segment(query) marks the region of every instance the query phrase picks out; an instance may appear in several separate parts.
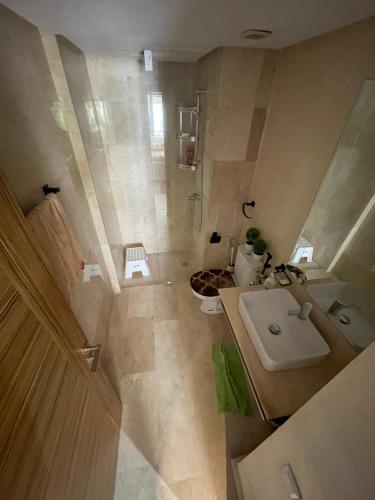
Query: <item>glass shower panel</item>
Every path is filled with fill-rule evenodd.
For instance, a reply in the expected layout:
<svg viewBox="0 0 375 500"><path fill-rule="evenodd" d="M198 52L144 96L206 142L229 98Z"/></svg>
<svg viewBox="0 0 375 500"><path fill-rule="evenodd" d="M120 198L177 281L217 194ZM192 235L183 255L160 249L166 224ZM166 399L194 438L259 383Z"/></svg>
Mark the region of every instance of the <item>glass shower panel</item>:
<svg viewBox="0 0 375 500"><path fill-rule="evenodd" d="M108 186L108 197L113 199L120 230L121 244L110 240L117 265L117 272L123 286L129 286L171 280L186 279L190 274L190 258L193 234L193 219L192 202L188 199L195 186L195 173L180 171L176 165L177 143L176 106L195 102L196 69L194 64L156 62L154 72L145 72L143 62L137 58L125 57L112 58L91 56L87 59L98 119L105 148L107 165L111 182ZM119 257L127 246L143 245L149 258L151 275L148 279L133 275L133 279L124 281L124 259ZM93 177L99 173L94 168ZM107 210L104 203L100 210ZM108 227L107 235L112 235Z"/></svg>

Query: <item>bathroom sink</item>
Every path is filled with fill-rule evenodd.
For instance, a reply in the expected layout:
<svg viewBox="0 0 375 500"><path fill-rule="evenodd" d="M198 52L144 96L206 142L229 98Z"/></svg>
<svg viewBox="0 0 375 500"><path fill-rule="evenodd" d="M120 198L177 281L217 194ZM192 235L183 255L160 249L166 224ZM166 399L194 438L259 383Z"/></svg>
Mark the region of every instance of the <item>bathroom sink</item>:
<svg viewBox="0 0 375 500"><path fill-rule="evenodd" d="M326 357L331 350L310 319L302 320L296 316L288 316L288 310L301 308L291 294L286 289L276 289L241 293L239 299L239 311L243 322L264 368L269 371L283 370L310 366L318 363ZM276 334L270 331L275 330Z"/></svg>

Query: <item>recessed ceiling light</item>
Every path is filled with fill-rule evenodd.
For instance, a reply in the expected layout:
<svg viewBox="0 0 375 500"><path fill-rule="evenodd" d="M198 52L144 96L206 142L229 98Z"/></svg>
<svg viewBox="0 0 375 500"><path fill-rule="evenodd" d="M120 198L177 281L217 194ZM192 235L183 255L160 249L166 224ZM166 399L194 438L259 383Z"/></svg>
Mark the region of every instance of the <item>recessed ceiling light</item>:
<svg viewBox="0 0 375 500"><path fill-rule="evenodd" d="M270 36L270 35L274 32L270 30L256 29L248 29L241 33L241 37L251 40L257 40L265 38Z"/></svg>

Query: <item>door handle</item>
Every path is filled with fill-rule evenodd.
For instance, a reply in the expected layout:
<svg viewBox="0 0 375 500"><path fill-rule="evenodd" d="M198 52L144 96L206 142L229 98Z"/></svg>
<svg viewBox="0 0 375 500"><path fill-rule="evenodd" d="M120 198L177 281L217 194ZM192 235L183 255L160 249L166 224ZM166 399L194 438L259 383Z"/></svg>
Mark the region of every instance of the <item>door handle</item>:
<svg viewBox="0 0 375 500"><path fill-rule="evenodd" d="M77 352L83 356L90 368L90 372L95 372L97 369L98 362L99 358L99 354L102 346L101 344L99 344L92 346L88 345L82 348L77 350Z"/></svg>
<svg viewBox="0 0 375 500"><path fill-rule="evenodd" d="M301 493L295 476L291 465L289 463L282 465L282 475L285 487L288 494L288 499L301 500L303 498Z"/></svg>

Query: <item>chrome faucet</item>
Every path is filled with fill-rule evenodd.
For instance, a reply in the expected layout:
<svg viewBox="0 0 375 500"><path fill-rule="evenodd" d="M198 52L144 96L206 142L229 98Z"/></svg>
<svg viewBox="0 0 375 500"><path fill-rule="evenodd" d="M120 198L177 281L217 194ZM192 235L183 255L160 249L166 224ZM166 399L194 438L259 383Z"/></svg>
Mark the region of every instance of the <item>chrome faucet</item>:
<svg viewBox="0 0 375 500"><path fill-rule="evenodd" d="M328 313L335 315L340 311L344 309L350 308L350 305L344 303L339 300L341 299L335 299L333 303L331 305L328 310Z"/></svg>
<svg viewBox="0 0 375 500"><path fill-rule="evenodd" d="M300 309L296 309L288 310L288 315L291 316L297 316L300 320L304 320L308 319L308 318L313 306L310 302L305 302L302 304Z"/></svg>
<svg viewBox="0 0 375 500"><path fill-rule="evenodd" d="M261 272L262 271L257 271L256 274L256 280L249 283L250 286L257 285L262 285L265 280L265 278Z"/></svg>

